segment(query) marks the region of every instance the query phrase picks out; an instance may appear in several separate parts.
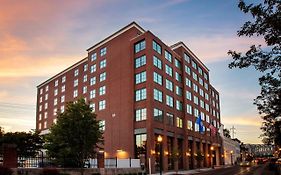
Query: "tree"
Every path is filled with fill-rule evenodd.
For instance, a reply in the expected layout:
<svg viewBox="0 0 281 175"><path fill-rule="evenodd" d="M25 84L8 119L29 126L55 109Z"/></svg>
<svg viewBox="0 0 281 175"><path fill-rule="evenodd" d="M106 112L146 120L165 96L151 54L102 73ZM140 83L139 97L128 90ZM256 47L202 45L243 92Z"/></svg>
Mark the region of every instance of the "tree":
<svg viewBox="0 0 281 175"><path fill-rule="evenodd" d="M230 131L229 130L225 128L224 130L223 128L223 135L228 138L231 138L230 133Z"/></svg>
<svg viewBox="0 0 281 175"><path fill-rule="evenodd" d="M50 129L50 133L46 137L46 143L45 147L49 156L55 158L57 162L61 165L65 167L72 167L81 168L81 174L83 174L84 161L94 155L97 148L98 148L98 144L102 144L102 132L100 129L99 122L96 118L96 114L92 113L92 109L90 107L85 101L84 99L79 99L76 103L72 102L67 103L66 109L64 113L59 113L57 117L57 123L53 125Z"/></svg>
<svg viewBox="0 0 281 175"><path fill-rule="evenodd" d="M4 133L0 138L0 147L1 147L5 144L15 144L17 147L17 152L19 156L26 157L35 156L38 152L39 150L43 148L43 144L44 142L42 138L39 134L38 132L28 132L30 133L22 132L17 132L13 133L11 132L7 132L9 133Z"/></svg>
<svg viewBox="0 0 281 175"><path fill-rule="evenodd" d="M261 87L261 93L254 101L255 104L264 121L261 128L263 132L262 136L264 143L274 143L277 145L281 146L281 142L280 123L276 123L276 117L281 116L281 0L263 0L263 2L256 4L251 4L247 5L243 0L240 0L238 6L242 12L251 14L254 20L252 21L247 21L238 32L238 36L254 37L253 36L263 37L266 46L258 45L252 45L248 51L244 54L234 51L229 50L228 54L232 56L233 60L229 65L230 68L241 68L254 67L255 69L263 74L259 79L259 83Z"/></svg>

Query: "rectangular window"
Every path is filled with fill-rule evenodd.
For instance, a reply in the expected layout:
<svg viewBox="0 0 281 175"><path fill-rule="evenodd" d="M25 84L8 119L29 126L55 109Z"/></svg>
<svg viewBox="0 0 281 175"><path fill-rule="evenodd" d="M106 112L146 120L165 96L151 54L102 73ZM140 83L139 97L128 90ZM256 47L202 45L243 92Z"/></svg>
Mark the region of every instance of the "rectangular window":
<svg viewBox="0 0 281 175"><path fill-rule="evenodd" d="M209 90L208 83L205 82L204 85L205 89L208 90Z"/></svg>
<svg viewBox="0 0 281 175"><path fill-rule="evenodd" d="M198 93L198 86L195 84L193 84L193 90Z"/></svg>
<svg viewBox="0 0 281 175"><path fill-rule="evenodd" d="M192 67L197 70L197 65L192 59Z"/></svg>
<svg viewBox="0 0 281 175"><path fill-rule="evenodd" d="M74 72L74 76L78 76L79 72L79 69L76 69Z"/></svg>
<svg viewBox="0 0 281 175"><path fill-rule="evenodd" d="M59 86L58 85L58 80L56 80L55 83L55 87Z"/></svg>
<svg viewBox="0 0 281 175"><path fill-rule="evenodd" d="M197 81L198 81L198 77L196 73L194 72L192 72L193 79Z"/></svg>
<svg viewBox="0 0 281 175"><path fill-rule="evenodd" d="M190 89L192 84L190 79L186 78L186 86L190 87Z"/></svg>
<svg viewBox="0 0 281 175"><path fill-rule="evenodd" d="M199 110L196 108L194 108L194 116L197 117L199 116Z"/></svg>
<svg viewBox="0 0 281 175"><path fill-rule="evenodd" d="M44 118L47 119L48 117L48 113L46 112L44 112Z"/></svg>
<svg viewBox="0 0 281 175"><path fill-rule="evenodd" d="M62 82L63 84L66 80L66 76L63 76L62 78Z"/></svg>
<svg viewBox="0 0 281 175"><path fill-rule="evenodd" d="M161 102L163 101L162 91L155 89L154 90L154 100Z"/></svg>
<svg viewBox="0 0 281 175"><path fill-rule="evenodd" d="M189 75L191 75L191 71L189 67L185 65L185 72Z"/></svg>
<svg viewBox="0 0 281 175"><path fill-rule="evenodd" d="M96 90L91 90L90 93L90 99L92 99L96 97Z"/></svg>
<svg viewBox="0 0 281 175"><path fill-rule="evenodd" d="M46 130L47 126L47 121L45 121L44 123L44 127Z"/></svg>
<svg viewBox="0 0 281 175"><path fill-rule="evenodd" d="M183 105L181 101L176 100L176 109L180 111L182 111L183 106L181 105Z"/></svg>
<svg viewBox="0 0 281 175"><path fill-rule="evenodd" d="M179 128L183 128L183 123L181 118L177 117L177 127Z"/></svg>
<svg viewBox="0 0 281 175"><path fill-rule="evenodd" d="M190 91L186 91L186 98L191 101L192 99L192 93Z"/></svg>
<svg viewBox="0 0 281 175"><path fill-rule="evenodd" d="M167 79L166 80L166 89L167 89L173 92L173 82Z"/></svg>
<svg viewBox="0 0 281 175"><path fill-rule="evenodd" d="M188 120L187 121L187 129L189 130L193 130L193 125L192 121Z"/></svg>
<svg viewBox="0 0 281 175"><path fill-rule="evenodd" d="M135 49L135 53L141 52L140 51L145 49L146 45L145 40L144 40L142 41L141 41L135 44L134 49Z"/></svg>
<svg viewBox="0 0 281 175"><path fill-rule="evenodd" d="M145 134L139 134L135 135L135 146L137 149L138 150L142 150L146 148L147 139L147 135ZM137 155L135 156L140 157L138 156L144 152L136 151Z"/></svg>
<svg viewBox="0 0 281 175"><path fill-rule="evenodd" d="M154 82L155 82L160 85L162 85L162 76L155 72L153 74L153 78Z"/></svg>
<svg viewBox="0 0 281 175"><path fill-rule="evenodd" d="M199 105L199 101L197 96L194 95L193 97L195 97L193 99L195 104L198 105Z"/></svg>
<svg viewBox="0 0 281 175"><path fill-rule="evenodd" d="M96 64L92 65L90 67L90 72L92 73L96 72Z"/></svg>
<svg viewBox="0 0 281 175"><path fill-rule="evenodd" d="M74 87L78 86L78 79L77 79L75 80L74 81Z"/></svg>
<svg viewBox="0 0 281 175"><path fill-rule="evenodd" d="M101 82L105 80L106 80L106 72L102 72L104 73L101 73L99 77L100 81Z"/></svg>
<svg viewBox="0 0 281 175"><path fill-rule="evenodd" d="M106 55L107 51L107 48L105 47L101 49L100 52L100 56L102 56Z"/></svg>
<svg viewBox="0 0 281 175"><path fill-rule="evenodd" d="M153 65L159 69L162 69L162 61L158 58L155 56L153 56Z"/></svg>
<svg viewBox="0 0 281 175"><path fill-rule="evenodd" d="M173 108L174 104L173 106L173 97L172 97L168 95L166 95L166 105Z"/></svg>
<svg viewBox="0 0 281 175"><path fill-rule="evenodd" d="M166 74L167 74L172 77L173 75L173 70L170 66L166 65L165 66L165 70Z"/></svg>
<svg viewBox="0 0 281 175"><path fill-rule="evenodd" d="M153 50L154 50L161 55L162 51L162 48L161 47L157 42L153 41Z"/></svg>
<svg viewBox="0 0 281 175"><path fill-rule="evenodd" d="M95 112L95 103L90 103L90 105L89 105L91 110L93 111L91 112Z"/></svg>
<svg viewBox="0 0 281 175"><path fill-rule="evenodd" d="M169 52L165 50L165 59L172 63L172 56Z"/></svg>
<svg viewBox="0 0 281 175"><path fill-rule="evenodd" d="M106 66L106 59L105 59L101 61L100 64L100 69L107 67Z"/></svg>
<svg viewBox="0 0 281 175"><path fill-rule="evenodd" d="M185 52L184 54L184 60L189 63L190 63L190 59L189 54L188 56Z"/></svg>
<svg viewBox="0 0 281 175"><path fill-rule="evenodd" d="M95 85L96 83L96 77L92 77L90 80L90 85Z"/></svg>
<svg viewBox="0 0 281 175"><path fill-rule="evenodd" d="M210 119L209 115L206 115L206 120L209 124L210 123Z"/></svg>
<svg viewBox="0 0 281 175"><path fill-rule="evenodd" d="M174 124L174 115L169 113L166 113L167 119L167 124L173 126Z"/></svg>
<svg viewBox="0 0 281 175"><path fill-rule="evenodd" d="M45 88L45 92L48 92L49 88L48 84Z"/></svg>
<svg viewBox="0 0 281 175"><path fill-rule="evenodd" d="M202 78L199 77L199 84L203 86L204 84Z"/></svg>
<svg viewBox="0 0 281 175"><path fill-rule="evenodd" d="M135 97L136 101L139 101L147 99L146 98L146 88L144 88L142 89L136 90L135 95Z"/></svg>
<svg viewBox="0 0 281 175"><path fill-rule="evenodd" d="M106 101L104 100L100 101L99 102L99 110L104 110L106 107Z"/></svg>
<svg viewBox="0 0 281 175"><path fill-rule="evenodd" d="M138 68L142 66L146 65L146 56L144 55L135 59L135 68Z"/></svg>
<svg viewBox="0 0 281 175"><path fill-rule="evenodd" d="M163 122L163 111L156 108L154 108L154 120L157 121Z"/></svg>
<svg viewBox="0 0 281 175"><path fill-rule="evenodd" d="M209 97L208 93L205 93L205 99L209 101Z"/></svg>
<svg viewBox="0 0 281 175"><path fill-rule="evenodd" d="M137 84L142 83L146 81L146 71L139 73L135 75L135 84Z"/></svg>
<svg viewBox="0 0 281 175"><path fill-rule="evenodd" d="M61 92L65 92L65 86L64 84L61 88Z"/></svg>
<svg viewBox="0 0 281 175"><path fill-rule="evenodd" d="M73 95L74 98L78 96L78 90L76 90L78 89L74 90Z"/></svg>
<svg viewBox="0 0 281 175"><path fill-rule="evenodd" d="M45 100L48 100L48 94L45 94Z"/></svg>
<svg viewBox="0 0 281 175"><path fill-rule="evenodd" d="M83 78L83 82L87 82L87 75L84 75Z"/></svg>
<svg viewBox="0 0 281 175"><path fill-rule="evenodd" d="M84 72L88 70L88 64L85 64L83 68L84 70Z"/></svg>
<svg viewBox="0 0 281 175"><path fill-rule="evenodd" d="M42 95L43 91L42 87L40 90L40 95Z"/></svg>
<svg viewBox="0 0 281 175"><path fill-rule="evenodd" d="M187 113L191 115L192 115L192 106L188 104L186 105Z"/></svg>
<svg viewBox="0 0 281 175"><path fill-rule="evenodd" d="M203 89L199 88L199 92L200 96L204 97L204 93Z"/></svg>
<svg viewBox="0 0 281 175"><path fill-rule="evenodd" d="M91 56L91 61L95 61L97 57L97 54L95 53L94 52Z"/></svg>
<svg viewBox="0 0 281 175"><path fill-rule="evenodd" d="M181 69L182 65L181 67L181 62L179 60L175 59L175 66L180 69Z"/></svg>
<svg viewBox="0 0 281 175"><path fill-rule="evenodd" d="M105 120L100 120L99 123L99 127L100 131L104 132L105 130Z"/></svg>
<svg viewBox="0 0 281 175"><path fill-rule="evenodd" d="M54 95L55 97L58 93L58 89L55 89L54 91Z"/></svg>
<svg viewBox="0 0 281 175"><path fill-rule="evenodd" d="M177 72L176 71L175 76L176 80L180 82L182 82L182 76Z"/></svg>
<svg viewBox="0 0 281 175"><path fill-rule="evenodd" d="M176 93L178 96L182 96L182 88L177 86L176 87Z"/></svg>
<svg viewBox="0 0 281 175"><path fill-rule="evenodd" d="M201 68L199 67L198 66L198 71L200 75L203 75L203 72Z"/></svg>
<svg viewBox="0 0 281 175"><path fill-rule="evenodd" d="M207 73L204 72L204 79L207 80L208 80L208 76Z"/></svg>
<svg viewBox="0 0 281 175"><path fill-rule="evenodd" d="M62 104L65 100L65 96L63 96L65 95L61 96L61 102Z"/></svg>
<svg viewBox="0 0 281 175"><path fill-rule="evenodd" d="M106 92L106 86L103 86L99 88L99 94L100 96L105 94Z"/></svg>
<svg viewBox="0 0 281 175"><path fill-rule="evenodd" d="M137 121L141 121L146 120L147 116L147 109L145 108L141 108L143 109L137 109L135 112L135 120Z"/></svg>
<svg viewBox="0 0 281 175"><path fill-rule="evenodd" d="M54 100L54 106L56 106L58 101L56 97Z"/></svg>

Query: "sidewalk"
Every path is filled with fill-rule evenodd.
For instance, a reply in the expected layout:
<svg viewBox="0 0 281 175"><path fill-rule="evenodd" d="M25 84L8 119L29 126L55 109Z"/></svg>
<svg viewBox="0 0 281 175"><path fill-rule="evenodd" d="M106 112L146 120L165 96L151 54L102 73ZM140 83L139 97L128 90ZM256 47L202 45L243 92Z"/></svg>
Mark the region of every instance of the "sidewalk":
<svg viewBox="0 0 281 175"><path fill-rule="evenodd" d="M182 175L191 175L207 171L213 170L213 168L201 168L199 169L187 170L181 171L177 171L179 172L173 171L163 172L162 175L173 175L177 174ZM215 166L214 169L227 168L232 166L234 165L227 165L223 166L224 165L220 166ZM155 174L151 174L154 175L158 175L161 173L157 173Z"/></svg>

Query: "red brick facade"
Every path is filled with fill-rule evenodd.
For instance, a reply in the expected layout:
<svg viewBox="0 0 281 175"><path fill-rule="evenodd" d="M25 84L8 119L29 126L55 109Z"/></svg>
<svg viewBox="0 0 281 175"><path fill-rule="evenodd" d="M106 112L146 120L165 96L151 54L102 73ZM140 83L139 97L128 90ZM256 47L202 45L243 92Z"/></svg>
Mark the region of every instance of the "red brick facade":
<svg viewBox="0 0 281 175"><path fill-rule="evenodd" d="M62 111L66 101L72 101L83 96L94 108L99 120L103 120L105 125L104 136L105 142L104 149L106 157L145 157L146 165L150 157L153 171L158 170L159 152L156 139L159 134L163 137L162 146L163 170L176 169L191 169L199 166L195 160L196 153L200 149L205 158L201 166L209 167L214 164L221 164L221 139L215 131L213 136L208 129L211 122L217 130L220 125L220 110L218 93L211 85L209 81L209 69L181 42L169 47L149 31L146 31L133 22L94 46L88 49L88 56L74 65L38 86L36 124L36 128L44 134L55 121L55 112ZM201 134L195 124L197 116L201 116L205 131ZM177 152L178 163L174 163L174 152ZM137 58L145 56L145 61ZM172 55L168 59L168 52ZM211 154L211 147L215 148ZM154 57L159 58L157 62Z"/></svg>

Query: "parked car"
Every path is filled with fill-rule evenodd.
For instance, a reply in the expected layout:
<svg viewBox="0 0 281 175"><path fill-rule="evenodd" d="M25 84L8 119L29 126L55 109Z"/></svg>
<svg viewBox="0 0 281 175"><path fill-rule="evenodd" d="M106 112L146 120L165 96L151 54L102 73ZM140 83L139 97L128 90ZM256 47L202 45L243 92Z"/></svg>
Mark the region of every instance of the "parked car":
<svg viewBox="0 0 281 175"><path fill-rule="evenodd" d="M245 166L243 167L251 166L251 162L247 161L244 161L240 163L240 166Z"/></svg>

